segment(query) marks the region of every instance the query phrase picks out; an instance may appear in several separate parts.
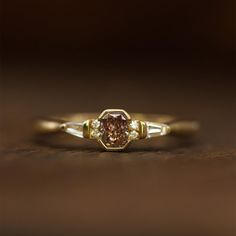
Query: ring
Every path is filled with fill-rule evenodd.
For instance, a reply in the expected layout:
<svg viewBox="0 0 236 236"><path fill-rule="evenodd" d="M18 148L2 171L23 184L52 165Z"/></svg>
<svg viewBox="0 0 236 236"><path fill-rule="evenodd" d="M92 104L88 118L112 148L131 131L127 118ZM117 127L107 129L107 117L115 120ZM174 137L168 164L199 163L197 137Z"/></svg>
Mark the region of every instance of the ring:
<svg viewBox="0 0 236 236"><path fill-rule="evenodd" d="M190 135L196 132L199 128L198 122L192 121L186 121L180 120L168 115L147 115L139 113L129 114L124 109L106 109L99 115L95 113L77 113L60 117L53 117L39 120L36 125L36 130L40 133L51 133L64 132L79 138L92 139L96 140L108 151L117 151L124 150L128 145L130 143L137 140L146 139L168 135Z"/></svg>

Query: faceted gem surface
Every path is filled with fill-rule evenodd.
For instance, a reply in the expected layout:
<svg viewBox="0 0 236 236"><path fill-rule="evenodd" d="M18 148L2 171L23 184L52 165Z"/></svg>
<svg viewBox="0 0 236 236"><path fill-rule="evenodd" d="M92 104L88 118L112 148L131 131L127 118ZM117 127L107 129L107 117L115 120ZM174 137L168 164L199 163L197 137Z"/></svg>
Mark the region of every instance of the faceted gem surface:
<svg viewBox="0 0 236 236"><path fill-rule="evenodd" d="M110 147L117 148L122 147L127 144L128 140L129 132L129 126L128 122L129 122L125 116L119 113L107 113L101 120L101 130L103 134L102 138L102 142L108 147Z"/></svg>

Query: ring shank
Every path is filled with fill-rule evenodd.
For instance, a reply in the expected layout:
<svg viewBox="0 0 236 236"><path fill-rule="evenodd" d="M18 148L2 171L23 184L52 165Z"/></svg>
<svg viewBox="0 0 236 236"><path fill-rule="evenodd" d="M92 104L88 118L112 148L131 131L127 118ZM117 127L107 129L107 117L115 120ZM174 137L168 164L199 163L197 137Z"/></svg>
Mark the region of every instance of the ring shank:
<svg viewBox="0 0 236 236"><path fill-rule="evenodd" d="M199 125L198 123L194 121L190 121L178 120L174 117L167 115L146 114L136 113L132 113L130 114L132 118L132 119L145 121L149 121L159 123L163 123L169 125L170 129L170 134L177 135L190 135L194 133L199 129ZM61 124L65 123L66 122L83 122L89 119L93 119L97 117L98 117L99 113L73 113L75 114L70 114L65 116L53 117L45 118L41 119L36 123L35 128L36 132L39 133L44 134L49 133L53 133L61 131Z"/></svg>

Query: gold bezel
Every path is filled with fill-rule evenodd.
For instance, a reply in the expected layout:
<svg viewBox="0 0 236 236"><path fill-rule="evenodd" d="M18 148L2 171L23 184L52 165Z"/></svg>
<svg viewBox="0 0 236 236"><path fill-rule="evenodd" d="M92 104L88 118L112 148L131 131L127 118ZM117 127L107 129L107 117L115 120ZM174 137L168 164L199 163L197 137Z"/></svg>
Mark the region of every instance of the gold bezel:
<svg viewBox="0 0 236 236"><path fill-rule="evenodd" d="M119 113L127 118L128 121L131 121L131 117L125 110L121 109L108 109L104 110L98 117L98 120L102 119L104 116L110 113ZM106 143L105 145L100 137L98 140L99 144L100 142L104 148L108 151L119 151L124 150L131 141L131 140L128 139L126 144L120 147L110 147L106 146Z"/></svg>
<svg viewBox="0 0 236 236"><path fill-rule="evenodd" d="M131 120L131 117L125 110L121 109L107 109L103 111L98 117L98 119L102 119L106 114L111 113L119 112L124 114L126 116L127 120Z"/></svg>

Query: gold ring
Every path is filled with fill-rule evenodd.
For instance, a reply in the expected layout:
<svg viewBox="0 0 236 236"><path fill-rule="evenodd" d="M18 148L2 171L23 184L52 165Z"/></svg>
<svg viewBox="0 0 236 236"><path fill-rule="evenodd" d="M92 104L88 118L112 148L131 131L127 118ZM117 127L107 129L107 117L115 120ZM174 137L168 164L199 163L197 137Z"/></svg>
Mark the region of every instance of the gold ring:
<svg viewBox="0 0 236 236"><path fill-rule="evenodd" d="M40 133L51 133L64 132L80 138L93 139L97 140L108 151L117 151L124 150L130 142L142 139L147 139L171 134L178 135L189 135L195 133L199 128L198 122L192 121L186 121L180 120L168 115L147 115L139 113L129 114L124 110L120 109L108 109L103 111L100 115L95 113L77 113L61 117L52 117L39 120L36 125L36 130Z"/></svg>

